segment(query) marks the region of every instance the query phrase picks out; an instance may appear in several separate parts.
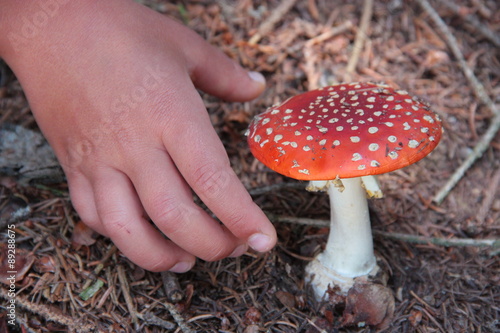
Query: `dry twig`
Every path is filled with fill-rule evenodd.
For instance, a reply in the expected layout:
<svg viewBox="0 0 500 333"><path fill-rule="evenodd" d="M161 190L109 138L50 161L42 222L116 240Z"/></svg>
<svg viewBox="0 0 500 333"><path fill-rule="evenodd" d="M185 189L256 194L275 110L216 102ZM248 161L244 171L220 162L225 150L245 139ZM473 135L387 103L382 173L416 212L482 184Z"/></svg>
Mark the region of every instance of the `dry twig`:
<svg viewBox="0 0 500 333"><path fill-rule="evenodd" d="M483 86L476 77L471 69L468 65L458 46L457 40L452 34L445 23L427 0L417 0L418 3L432 20L445 40L457 60L459 65L467 78L476 96L484 105L490 109L494 116L489 128L476 145L472 152L455 171L454 173L434 197L433 201L440 204L452 189L476 160L480 158L486 150L500 128L500 113L491 99L490 99Z"/></svg>
<svg viewBox="0 0 500 333"><path fill-rule="evenodd" d="M274 27L291 9L295 4L298 0L284 0L279 6L273 10L271 14L259 27L257 33L250 38L249 44L257 44L263 36L267 35Z"/></svg>
<svg viewBox="0 0 500 333"><path fill-rule="evenodd" d="M366 39L368 35L368 31L372 15L373 9L373 0L365 0L364 3L363 12L358 30L356 35L352 53L349 59L348 63L346 67L346 74L349 76L354 73L357 64Z"/></svg>
<svg viewBox="0 0 500 333"><path fill-rule="evenodd" d="M372 230L373 234L387 238L417 244L431 244L448 247L458 247L467 246L500 248L500 239L481 239L459 238L449 238L429 237L399 233L384 232L376 230ZM270 216L271 219L276 222L280 222L293 223L318 227L330 227L330 221L326 220L320 220L305 218L288 217Z"/></svg>

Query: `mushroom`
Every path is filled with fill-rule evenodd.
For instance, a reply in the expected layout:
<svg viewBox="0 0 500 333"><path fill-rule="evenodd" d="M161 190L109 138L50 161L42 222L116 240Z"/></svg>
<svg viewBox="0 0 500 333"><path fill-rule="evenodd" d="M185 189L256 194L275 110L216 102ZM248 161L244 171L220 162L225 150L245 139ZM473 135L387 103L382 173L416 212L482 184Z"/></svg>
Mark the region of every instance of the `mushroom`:
<svg viewBox="0 0 500 333"><path fill-rule="evenodd" d="M396 90L384 84L364 83L351 83L330 86L307 92L290 98L280 105L274 106L254 118L249 127L248 140L251 152L260 161L274 171L294 179L311 181L307 190L327 190L331 205L331 227L326 249L315 258L306 268L306 277L311 284L317 298L321 299L329 287L338 287L344 296L353 285L355 278L374 275L378 269L374 251L365 189L369 189L370 196L381 196L381 192L371 177L405 167L420 160L434 149L440 140L442 132L441 122L437 114L433 113L428 106L402 90Z"/></svg>

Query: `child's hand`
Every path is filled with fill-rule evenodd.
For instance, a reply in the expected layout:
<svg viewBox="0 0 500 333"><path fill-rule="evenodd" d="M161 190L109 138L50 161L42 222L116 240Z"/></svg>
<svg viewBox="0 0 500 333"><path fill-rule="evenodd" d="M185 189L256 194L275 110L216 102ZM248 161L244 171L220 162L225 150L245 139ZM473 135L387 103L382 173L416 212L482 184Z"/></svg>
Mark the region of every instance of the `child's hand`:
<svg viewBox="0 0 500 333"><path fill-rule="evenodd" d="M32 3L30 7L12 2L7 6L27 8L8 8L11 22L3 23L0 52L15 72L22 84L39 125L54 149L67 175L73 204L83 221L101 234L109 236L123 253L141 267L154 271L170 270L180 272L190 270L198 256L206 261L241 255L249 245L257 251L268 251L276 242L275 230L261 210L255 205L231 168L223 146L212 127L208 115L196 88L227 100L244 101L257 97L265 87L262 77L254 73L249 74L186 27L131 1L111 0L107 1L69 1L59 6L34 36L13 43L13 35L6 39L7 32L21 35L22 24L30 20L38 5ZM219 224L193 202L191 188L224 224ZM148 216L160 231L147 221Z"/></svg>

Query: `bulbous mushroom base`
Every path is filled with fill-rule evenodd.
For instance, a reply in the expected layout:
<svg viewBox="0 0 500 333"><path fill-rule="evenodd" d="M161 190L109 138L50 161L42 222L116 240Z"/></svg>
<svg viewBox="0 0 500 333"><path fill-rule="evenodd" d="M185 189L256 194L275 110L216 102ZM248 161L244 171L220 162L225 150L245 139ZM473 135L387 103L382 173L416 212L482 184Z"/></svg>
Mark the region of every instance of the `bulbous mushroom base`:
<svg viewBox="0 0 500 333"><path fill-rule="evenodd" d="M340 274L334 270L325 266L321 261L321 254L306 266L306 282L312 287L315 298L319 301L324 300L333 305L341 304L344 309L342 315L342 321L339 323L340 327L351 326L369 326L378 329L383 329L389 326L393 317L395 306L394 296L392 290L386 286L388 278L383 262L380 261L372 266L371 270L367 274L354 277L347 277Z"/></svg>
<svg viewBox="0 0 500 333"><path fill-rule="evenodd" d="M368 279L376 276L380 269L376 262L368 267L365 273L355 277L351 277L343 275L332 269L323 263L322 254L320 254L306 266L306 282L311 286L315 296L318 301L323 299L329 288L333 290L336 290L339 295L345 296L353 286L356 280L361 280Z"/></svg>

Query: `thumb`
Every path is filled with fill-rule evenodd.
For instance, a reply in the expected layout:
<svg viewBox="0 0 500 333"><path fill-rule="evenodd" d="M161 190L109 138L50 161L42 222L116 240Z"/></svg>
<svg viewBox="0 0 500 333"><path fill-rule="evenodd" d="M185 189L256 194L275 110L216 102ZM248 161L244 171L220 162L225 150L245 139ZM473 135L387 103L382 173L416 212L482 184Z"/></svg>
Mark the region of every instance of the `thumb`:
<svg viewBox="0 0 500 333"><path fill-rule="evenodd" d="M199 42L190 44L187 49L187 57L190 61L190 73L191 79L197 88L217 97L230 101L247 101L255 98L262 93L265 87L265 79L263 75L257 72L250 72L245 70L221 51L200 38Z"/></svg>

